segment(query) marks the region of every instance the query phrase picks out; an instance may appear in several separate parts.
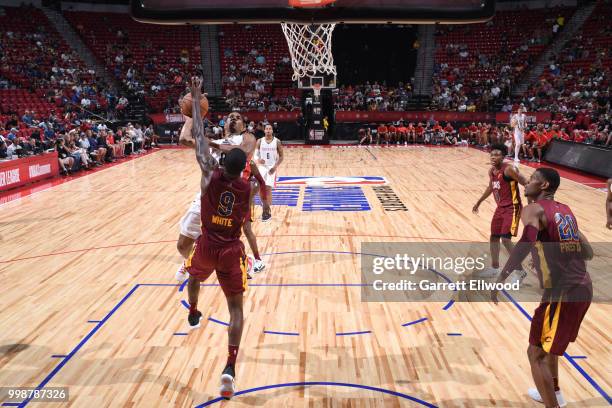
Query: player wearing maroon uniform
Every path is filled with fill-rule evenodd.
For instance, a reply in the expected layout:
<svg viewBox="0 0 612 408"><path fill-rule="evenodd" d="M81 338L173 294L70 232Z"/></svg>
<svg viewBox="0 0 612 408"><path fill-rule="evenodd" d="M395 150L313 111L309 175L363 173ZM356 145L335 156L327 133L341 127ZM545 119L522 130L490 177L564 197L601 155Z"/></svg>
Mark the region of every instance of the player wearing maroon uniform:
<svg viewBox="0 0 612 408"><path fill-rule="evenodd" d="M508 251L512 251L513 246L511 238L517 234L522 206L518 184L526 185L527 180L516 168L503 161L507 153L506 145L493 145L490 154L492 166L489 171L489 184L481 197L473 207L473 212L477 215L480 204L493 193L497 206L491 222L490 248L491 254L491 268L485 270L478 274L479 277L490 277L499 275L499 264L500 240ZM523 279L526 273L522 270L519 274L519 279Z"/></svg>
<svg viewBox="0 0 612 408"><path fill-rule="evenodd" d="M576 341L580 325L590 305L592 298L592 283L586 268L585 259L592 259L593 251L587 239L579 230L577 221L569 207L554 200L554 195L560 183L560 177L556 170L549 168L540 168L534 172L525 188L525 194L531 203L523 209L521 218L525 226L522 237L513 251L497 282L504 282L507 277L522 261L530 251L535 252L534 261L544 292L540 305L535 311L532 319L529 340L528 356L534 381L537 389L529 389L529 396L535 400L544 403L547 408L561 407L567 405L559 389L558 374L558 356L563 355L570 342ZM492 300L497 304L497 292L493 291Z"/></svg>
<svg viewBox="0 0 612 408"><path fill-rule="evenodd" d="M246 257L243 244L240 238L242 227L250 213L251 184L240 176L247 164L247 154L239 148L235 148L226 153L223 168L218 167L210 152L208 140L204 135L204 131L199 103L193 102L193 135L196 145L196 157L202 173L201 182L201 216L202 232L186 263L186 268L189 274L188 293L190 307L188 321L191 328L198 328L203 314L197 309L200 283L205 280L215 271L220 285L226 297L230 316L229 330L228 355L227 363L221 378L221 397L228 399L234 395L235 365L243 327L243 294L247 287ZM191 91L195 102L200 100L202 79L193 77Z"/></svg>

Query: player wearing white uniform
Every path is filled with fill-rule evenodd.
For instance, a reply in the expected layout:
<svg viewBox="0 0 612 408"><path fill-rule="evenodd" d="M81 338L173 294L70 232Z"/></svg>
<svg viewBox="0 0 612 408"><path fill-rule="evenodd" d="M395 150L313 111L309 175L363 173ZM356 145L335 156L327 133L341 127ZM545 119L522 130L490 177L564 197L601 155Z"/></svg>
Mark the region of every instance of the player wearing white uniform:
<svg viewBox="0 0 612 408"><path fill-rule="evenodd" d="M273 135L273 126L268 124L264 128L265 137L257 141L257 145L255 153L255 161L260 172L268 188L268 201L272 202L272 190L275 186L276 182L277 170L284 158L284 155L281 141ZM261 218L266 222L269 218L265 219Z"/></svg>
<svg viewBox="0 0 612 408"><path fill-rule="evenodd" d="M515 155L514 160L515 168L519 163L519 152L521 147L524 143L524 134L526 127L526 116L523 112L523 108L521 105L518 109L516 114L512 115L511 120L511 125L514 130L514 145Z"/></svg>
<svg viewBox="0 0 612 408"><path fill-rule="evenodd" d="M188 258L194 243L201 234L201 192L197 193L188 210L181 219L179 223L180 233L177 243L177 249L184 259ZM233 146L244 147L244 136L241 134L235 134L228 136L229 132L234 133L238 133L242 130L243 124L240 114L236 113L231 113L227 123L226 134L224 138L215 141L215 146L231 145ZM265 267L265 263L260 259L255 235L252 230L251 221L250 219L244 222L243 230L255 257L252 270L256 273L263 271ZM194 147L193 139L191 136L192 122L191 118L185 117L186 121L181 132L179 142L184 145ZM188 278L183 262L174 276L181 283ZM213 156L221 166L222 165L225 153L218 149L211 149ZM238 115L238 119L232 120L232 114ZM252 193L257 192L253 188Z"/></svg>

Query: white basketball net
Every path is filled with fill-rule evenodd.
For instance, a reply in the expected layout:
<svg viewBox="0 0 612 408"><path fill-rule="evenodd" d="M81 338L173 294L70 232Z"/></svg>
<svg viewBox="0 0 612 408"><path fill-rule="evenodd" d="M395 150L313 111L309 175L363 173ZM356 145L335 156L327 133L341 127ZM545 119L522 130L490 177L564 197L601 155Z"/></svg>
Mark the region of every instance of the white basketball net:
<svg viewBox="0 0 612 408"><path fill-rule="evenodd" d="M295 82L300 78L307 76L314 76L322 73L336 75L336 69L334 65L332 50L332 34L336 24L335 23L325 24L308 24L282 23L282 28L288 43L294 73L292 78Z"/></svg>

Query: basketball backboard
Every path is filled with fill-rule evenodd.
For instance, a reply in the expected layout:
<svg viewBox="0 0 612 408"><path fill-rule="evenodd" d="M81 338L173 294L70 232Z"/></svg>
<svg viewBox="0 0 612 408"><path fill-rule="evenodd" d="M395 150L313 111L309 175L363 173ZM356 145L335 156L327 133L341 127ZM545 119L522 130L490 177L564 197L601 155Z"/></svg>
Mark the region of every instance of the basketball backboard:
<svg viewBox="0 0 612 408"><path fill-rule="evenodd" d="M263 23L277 23L281 22L315 24L336 22L351 23L464 23L485 21L493 16L495 9L495 0L242 0L238 1L216 0L131 0L131 11L134 18L139 21L170 24Z"/></svg>

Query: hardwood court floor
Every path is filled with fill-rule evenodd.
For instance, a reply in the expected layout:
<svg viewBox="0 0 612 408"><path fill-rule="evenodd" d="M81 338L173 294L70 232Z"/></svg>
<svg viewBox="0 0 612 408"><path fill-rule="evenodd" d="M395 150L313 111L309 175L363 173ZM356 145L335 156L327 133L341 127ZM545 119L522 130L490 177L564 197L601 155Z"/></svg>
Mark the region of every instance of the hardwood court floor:
<svg viewBox="0 0 612 408"><path fill-rule="evenodd" d="M237 371L238 390L278 386L249 392L228 403L215 403L211 406L320 407L536 407L525 394L532 383L526 355L529 321L514 304L464 303L361 303L359 262L360 243L374 241L487 241L493 198L482 204L480 215L472 215L471 208L487 184L488 154L472 149L397 148L385 149L343 148L323 149L287 148L286 159L279 172L281 176L384 176L409 211L384 212L371 186L361 186L371 211L302 211L306 191L301 186L296 206L274 206L272 222L254 224L260 248L269 267L252 281L245 300L245 324ZM218 397L218 379L226 358L226 304L218 286L203 287L199 306L207 319L199 330L188 332L183 298L172 278L180 259L175 247L177 224L199 187L199 172L193 152L186 150L163 150L1 206L0 221L0 386L69 386L70 402L33 405L55 407L193 407ZM572 407L608 406L602 394L611 391L610 305L594 304L588 313L577 342L569 347L569 354L588 358L560 362L561 385ZM590 241L609 242L612 237L604 225L604 193L564 178L557 199L570 204ZM521 304L530 315L536 304Z"/></svg>

